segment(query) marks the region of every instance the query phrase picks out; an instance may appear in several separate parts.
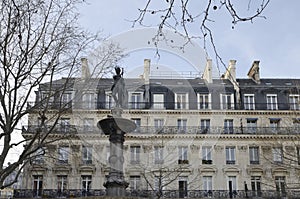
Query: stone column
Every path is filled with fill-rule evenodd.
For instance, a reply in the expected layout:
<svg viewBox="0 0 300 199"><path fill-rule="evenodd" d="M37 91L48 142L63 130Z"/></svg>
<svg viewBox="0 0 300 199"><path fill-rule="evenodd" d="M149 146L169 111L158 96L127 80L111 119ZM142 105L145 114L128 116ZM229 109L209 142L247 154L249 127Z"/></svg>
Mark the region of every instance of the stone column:
<svg viewBox="0 0 300 199"><path fill-rule="evenodd" d="M137 127L133 121L126 119L120 117L121 113L119 109L112 111L113 115L98 122L98 127L101 128L106 135L109 135L110 147L110 152L109 163L110 169L108 178L104 185L106 187L107 195L117 197L121 196L125 196L125 191L128 186L128 182L125 181L124 176L123 170L124 158L123 154L124 138L125 133L133 131Z"/></svg>

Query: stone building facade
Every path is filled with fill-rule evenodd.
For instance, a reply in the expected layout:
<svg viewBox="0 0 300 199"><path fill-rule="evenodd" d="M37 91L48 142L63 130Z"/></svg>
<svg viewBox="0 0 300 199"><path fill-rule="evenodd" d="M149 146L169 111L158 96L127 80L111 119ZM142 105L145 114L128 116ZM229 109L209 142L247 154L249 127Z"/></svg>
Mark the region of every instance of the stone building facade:
<svg viewBox="0 0 300 199"><path fill-rule="evenodd" d="M126 134L124 146L124 170L125 178L129 182L128 195L145 197L158 196L169 198L183 197L198 198L212 197L216 198L249 197L295 197L299 194L300 168L299 150L300 92L299 94L300 79L268 79L260 78L259 69L259 61L255 61L249 71L248 78L243 79L235 78L235 60L230 61L227 72L220 78L214 79L211 74L211 61L209 60L202 77L169 79L159 78L153 79L149 73L150 60L145 60L145 73L138 79L125 79L129 106L124 107L122 117L133 120L138 127L134 132ZM112 79L93 79L86 74L81 78L64 79L57 80L53 86L58 89L67 82L67 86L63 91L48 98L48 115L47 128L53 126L54 122L53 118L58 108L63 106L65 110L55 125L55 129L48 138L55 141L44 147L44 152L24 168L23 189L16 192L19 197L27 195L36 196L66 196L105 195L105 189L103 185L109 170L109 139L97 126L97 122L110 114L110 110L114 105L111 94ZM43 98L50 95L47 83L40 85L35 102L31 105L36 107L28 117L29 126L24 127L23 137L32 135L39 127L39 112L43 107Z"/></svg>

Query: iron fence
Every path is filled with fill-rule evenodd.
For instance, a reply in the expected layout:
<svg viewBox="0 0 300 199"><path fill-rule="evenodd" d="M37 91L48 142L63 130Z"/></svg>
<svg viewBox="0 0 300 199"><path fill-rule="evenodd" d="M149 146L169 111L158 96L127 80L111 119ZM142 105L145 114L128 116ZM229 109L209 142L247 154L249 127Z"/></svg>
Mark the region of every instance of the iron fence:
<svg viewBox="0 0 300 199"><path fill-rule="evenodd" d="M275 127L277 128L271 127L233 127L227 128L215 126L216 127L208 127L204 128L197 126L187 126L183 127L173 126L163 126L159 127L151 126L138 126L134 131L129 134L133 134L178 134L201 134L205 135L206 134L218 135L225 134L223 135L229 134L252 135L272 135L276 134L281 135L300 135L300 126L290 127ZM69 134L89 134L87 133L94 134L103 134L102 130L95 126L91 126L87 127L88 126L74 125L62 125L58 124L54 127L51 125L46 125L42 127L38 125L33 125L23 126L23 133L30 133L46 131L47 132L52 129L52 133Z"/></svg>
<svg viewBox="0 0 300 199"><path fill-rule="evenodd" d="M281 199L285 198L294 199L299 199L300 194L300 190L289 190L286 192L281 192L273 190L252 191L238 190L229 191L227 190L181 190L162 190L158 191L146 190L126 190L126 197L149 198L211 198L219 199L232 198L253 198L276 199ZM63 191L52 189L39 190L19 189L15 189L14 192L14 198L70 198L82 197L95 196L106 196L106 190L102 189L88 190L88 191L76 189L65 190Z"/></svg>

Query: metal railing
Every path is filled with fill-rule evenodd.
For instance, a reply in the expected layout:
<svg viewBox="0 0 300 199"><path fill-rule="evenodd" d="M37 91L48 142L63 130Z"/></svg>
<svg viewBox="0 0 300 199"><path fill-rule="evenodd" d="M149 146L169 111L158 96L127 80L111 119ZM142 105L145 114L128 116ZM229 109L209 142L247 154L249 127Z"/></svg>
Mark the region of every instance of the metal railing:
<svg viewBox="0 0 300 199"><path fill-rule="evenodd" d="M241 106L238 104L216 103L210 103L188 102L184 103L184 102L177 103L173 101L171 102L128 102L124 109L141 109L162 110L166 109L167 110L285 110L300 111L300 105L293 103L278 103L274 104L266 103L256 103L251 105L247 104L242 104ZM114 107L114 103L110 102L98 101L89 102L75 101L70 101L68 102L47 102L49 103L41 102L28 102L27 106L29 110L30 109L55 109L59 110L64 109L85 109L89 110L110 109Z"/></svg>
<svg viewBox="0 0 300 199"><path fill-rule="evenodd" d="M173 126L165 126L161 127L149 126L139 126L137 129L129 134L192 134L211 134L215 135L226 134L233 134L256 135L270 135L274 134L283 135L300 135L300 127L294 126L296 127L279 127L275 128L271 127L232 127L228 128L220 127L216 127L202 128L198 126L187 126L183 127ZM40 131L40 132L44 131L48 131L53 128L52 132L52 133L65 134L88 134L86 133L95 134L103 134L102 130L94 126L89 126L89 127L77 125L58 125L54 127L49 125L42 127L38 125L31 125L27 126L23 126L23 133L32 133Z"/></svg>
<svg viewBox="0 0 300 199"><path fill-rule="evenodd" d="M291 199L298 199L300 194L300 190L289 190L286 192L281 192L273 190L252 191L238 190L229 191L227 190L181 190L161 190L157 191L147 190L126 190L126 197L149 198L157 198L158 196L161 198L214 198L222 199L229 198L253 198L276 199L288 198ZM59 197L68 198L82 197L95 196L106 196L106 190L102 189L94 190L87 190L74 189L59 191L61 190L49 189L41 190L19 189L14 189L14 198L61 198Z"/></svg>

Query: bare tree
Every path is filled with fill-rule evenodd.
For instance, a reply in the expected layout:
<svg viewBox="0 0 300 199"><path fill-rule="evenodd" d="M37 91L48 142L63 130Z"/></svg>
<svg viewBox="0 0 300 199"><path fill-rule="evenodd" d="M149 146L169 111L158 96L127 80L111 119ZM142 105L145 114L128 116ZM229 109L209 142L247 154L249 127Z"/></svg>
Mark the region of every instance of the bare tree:
<svg viewBox="0 0 300 199"><path fill-rule="evenodd" d="M51 109L53 97L57 97L62 98L65 91L74 85L74 78L69 78L77 74L79 70L79 57L86 53L89 48L98 40L98 35L93 35L81 29L78 25L78 14L76 10L76 6L85 0L3 0L0 4L0 80L1 84L0 91L0 139L2 146L0 160L0 189L9 186L16 182L23 167L34 158L41 156L45 153L44 148L51 142L55 141L55 139L46 139L50 133L55 131L55 127L60 117L64 112L69 110L68 104L61 103L58 110L50 116L46 113ZM35 129L36 133L25 136L25 139L15 139L15 134L22 132L21 123L27 120L28 114L34 111L39 114L40 121L39 128ZM98 61L102 60L102 65L109 66L116 64L117 60L122 57L121 50L117 45L109 44L101 49L103 54L99 55ZM9 153L16 148L24 146L23 150L17 160L5 166ZM40 86L47 86L47 93L41 96L37 96L39 104L27 104L34 99L33 92ZM58 87L55 82L57 78L65 75L63 84ZM5 180L11 173L17 171L16 176L9 181ZM111 69L107 68L98 70L99 73L103 72L107 72ZM50 120L53 122L50 128L45 123ZM111 52L108 55L103 52Z"/></svg>
<svg viewBox="0 0 300 199"><path fill-rule="evenodd" d="M191 166L188 159L188 150L189 146L177 146L178 144L176 140L170 139L165 137L165 135L150 135L145 142L142 142L145 154L140 158L143 160L136 165L139 169L141 177L141 182L139 186L139 190L138 194L143 194L143 190L147 189L151 193L148 193L148 197L150 196L158 199L163 198L166 194L170 194L169 198L170 197L178 197L178 193L182 197L187 195L187 187L195 187L200 178L199 173L195 172ZM182 184L178 185L182 177ZM178 190L179 185L179 192L173 190ZM183 150L177 150L181 148ZM193 175L190 175L192 171Z"/></svg>
<svg viewBox="0 0 300 199"><path fill-rule="evenodd" d="M185 45L195 38L200 38L203 42L203 47L206 51L210 49L214 52L217 65L218 66L220 61L224 67L226 67L221 57L218 52L214 38L213 27L217 22L216 15L220 15L225 16L221 18L223 24L225 22L224 18L231 18L231 22L232 30L239 23L252 22L259 18L266 18L263 14L271 0L262 0L254 1L250 0L241 2L242 1L228 0L210 0L202 1L180 0L167 0L159 3L153 0L147 0L144 6L140 8L138 16L132 21L134 27L138 24L142 26L154 26L149 21L149 17L151 22L156 19L158 29L157 33L153 38L154 45L157 46L159 42L166 41L172 46L177 47L184 50ZM168 38L164 33L163 29L167 28L170 29L183 37L186 42L184 46L177 46L173 40ZM199 28L198 33L195 33L195 27Z"/></svg>

